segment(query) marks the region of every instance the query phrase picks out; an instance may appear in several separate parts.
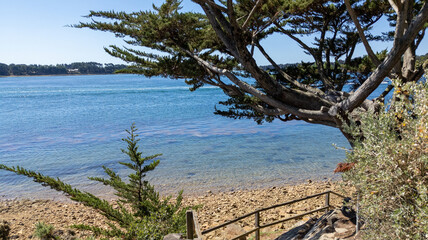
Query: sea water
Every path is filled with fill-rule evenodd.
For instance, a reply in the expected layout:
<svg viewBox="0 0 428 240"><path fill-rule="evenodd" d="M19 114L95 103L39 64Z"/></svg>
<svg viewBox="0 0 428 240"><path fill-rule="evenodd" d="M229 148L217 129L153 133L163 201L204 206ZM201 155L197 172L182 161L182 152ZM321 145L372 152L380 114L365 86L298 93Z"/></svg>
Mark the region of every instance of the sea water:
<svg viewBox="0 0 428 240"><path fill-rule="evenodd" d="M260 125L251 120L235 120L212 114L219 101L228 99L220 89L206 86L191 93L183 81L156 77L151 78L135 75L90 75L82 76L0 77L0 163L9 166L19 166L61 179L75 187L106 197L112 196L112 190L87 179L88 176L106 177L101 166L112 168L124 177L130 172L116 162L128 159L120 150L127 147L121 139L127 136L126 131L135 122L140 139L140 148L144 156L162 153L159 166L147 175L147 179L162 193L172 193L182 189L187 193L200 193L208 190L221 191L265 187L299 182L308 179L339 178L332 173L336 164L345 159L345 151L334 146L350 148L347 142L338 129L298 121L265 123ZM56 198L62 195L32 182L29 178L1 170L0 175L0 198L26 197L31 198Z"/></svg>

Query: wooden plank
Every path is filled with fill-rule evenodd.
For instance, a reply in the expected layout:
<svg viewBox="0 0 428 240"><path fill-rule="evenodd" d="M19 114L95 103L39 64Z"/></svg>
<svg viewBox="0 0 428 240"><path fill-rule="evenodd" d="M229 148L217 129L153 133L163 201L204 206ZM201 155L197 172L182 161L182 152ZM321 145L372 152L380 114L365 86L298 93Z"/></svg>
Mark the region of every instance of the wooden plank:
<svg viewBox="0 0 428 240"><path fill-rule="evenodd" d="M331 191L329 192L340 197L344 199L346 198L346 197L338 193Z"/></svg>
<svg viewBox="0 0 428 240"><path fill-rule="evenodd" d="M198 219L197 214L194 210L193 213L193 220L195 232L196 232L196 236L198 239L202 239L202 234L200 228L200 227Z"/></svg>
<svg viewBox="0 0 428 240"><path fill-rule="evenodd" d="M201 234L206 234L213 231L226 226L230 224L234 223L238 221L248 217L254 214L254 212L253 212L246 214L242 216L232 220L224 223L217 226L201 232L203 233Z"/></svg>
<svg viewBox="0 0 428 240"><path fill-rule="evenodd" d="M193 211L191 210L187 210L186 213L186 217L187 235L187 239L194 239L194 228Z"/></svg>
<svg viewBox="0 0 428 240"><path fill-rule="evenodd" d="M325 192L324 192L312 195L302 198L294 200L279 204L264 208L256 210L259 211L264 211L279 207L292 204L298 202L323 195L331 191L327 191Z"/></svg>
<svg viewBox="0 0 428 240"><path fill-rule="evenodd" d="M330 206L330 193L326 193L325 198L325 207L327 207L326 212L326 214L329 210Z"/></svg>
<svg viewBox="0 0 428 240"><path fill-rule="evenodd" d="M255 233L255 240L260 240L260 227L259 229L260 221L260 212L256 212L255 215L255 228L257 229Z"/></svg>

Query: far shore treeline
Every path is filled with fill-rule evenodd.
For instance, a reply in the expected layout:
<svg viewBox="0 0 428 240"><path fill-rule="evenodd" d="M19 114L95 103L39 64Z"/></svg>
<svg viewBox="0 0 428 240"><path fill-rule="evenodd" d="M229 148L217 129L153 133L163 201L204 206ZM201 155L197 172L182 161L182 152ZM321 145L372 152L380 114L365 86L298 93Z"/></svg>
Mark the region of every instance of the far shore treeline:
<svg viewBox="0 0 428 240"><path fill-rule="evenodd" d="M75 62L70 64L43 65L33 64L28 65L24 64L9 64L0 63L0 76L26 76L49 75L65 75L88 74L113 74L117 71L124 69L128 66L124 64L116 64L108 63L104 64L95 62ZM283 64L279 64L280 69L292 68L296 68L299 64L303 64L310 65L315 63L301 63ZM428 60L428 53L424 54L425 55L416 56L416 61L421 62ZM259 67L263 69L263 70L268 71L274 68L272 65L267 65Z"/></svg>
<svg viewBox="0 0 428 240"><path fill-rule="evenodd" d="M112 74L119 70L123 69L127 67L127 65L121 64L113 64L111 63L103 64L95 62L77 62L69 64L45 65L30 64L32 65L20 64L12 64L8 65L0 62L0 76L24 76L47 75L88 74Z"/></svg>

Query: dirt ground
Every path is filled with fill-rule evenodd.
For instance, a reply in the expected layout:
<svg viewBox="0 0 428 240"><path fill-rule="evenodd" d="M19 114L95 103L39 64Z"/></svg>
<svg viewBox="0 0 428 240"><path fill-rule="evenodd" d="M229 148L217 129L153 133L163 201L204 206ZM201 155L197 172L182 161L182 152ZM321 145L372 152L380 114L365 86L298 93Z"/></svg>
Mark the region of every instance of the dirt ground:
<svg viewBox="0 0 428 240"><path fill-rule="evenodd" d="M199 221L202 231L256 210L262 208L330 190L349 196L353 193L352 189L337 182L326 181L322 182L309 182L303 184L279 186L262 189L225 192L214 192L208 191L202 194L185 195L183 202L185 206L201 206L197 211ZM35 239L34 235L35 223L40 222L54 225L56 233L64 239L84 239L92 234L88 232L78 231L68 227L73 224L88 224L107 228L107 219L96 211L81 204L68 201L38 200L31 200L20 199L16 200L0 200L0 222L7 221L11 228L10 239ZM277 220L289 217L324 206L325 197L321 196L297 203L263 212L260 217L262 224L273 222ZM251 216L228 227L206 234L205 239L228 239L254 227L254 217ZM309 219L310 215L302 218L263 229L261 234L264 239L273 239L300 221ZM339 206L343 202L339 197L331 196L331 204Z"/></svg>

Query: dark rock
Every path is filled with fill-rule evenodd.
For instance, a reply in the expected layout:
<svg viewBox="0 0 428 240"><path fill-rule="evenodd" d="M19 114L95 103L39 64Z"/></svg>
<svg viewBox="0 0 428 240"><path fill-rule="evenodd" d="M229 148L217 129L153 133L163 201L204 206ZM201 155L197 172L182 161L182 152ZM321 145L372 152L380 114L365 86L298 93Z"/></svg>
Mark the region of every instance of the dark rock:
<svg viewBox="0 0 428 240"><path fill-rule="evenodd" d="M299 226L295 227L287 232L281 235L277 238L274 240L295 240L302 239L305 235L312 227L316 221L316 219L314 218L312 218L303 224Z"/></svg>
<svg viewBox="0 0 428 240"><path fill-rule="evenodd" d="M335 232L335 228L333 226L329 225L328 225L324 228L324 232L327 233L331 233Z"/></svg>

